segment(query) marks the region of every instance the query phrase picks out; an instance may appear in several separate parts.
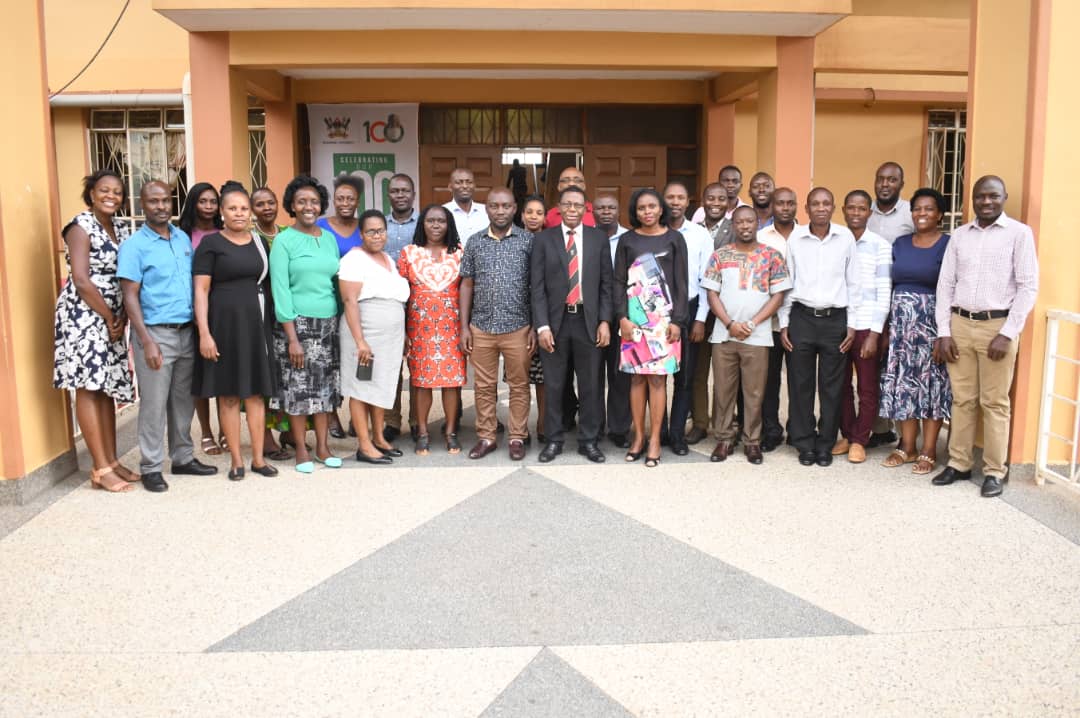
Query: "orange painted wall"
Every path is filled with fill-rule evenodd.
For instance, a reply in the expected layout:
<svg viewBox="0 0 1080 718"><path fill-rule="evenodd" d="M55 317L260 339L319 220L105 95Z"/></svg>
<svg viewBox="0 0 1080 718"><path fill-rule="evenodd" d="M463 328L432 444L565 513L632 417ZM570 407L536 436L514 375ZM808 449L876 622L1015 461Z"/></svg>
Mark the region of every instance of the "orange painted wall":
<svg viewBox="0 0 1080 718"><path fill-rule="evenodd" d="M93 64L67 91L71 93L98 92L179 91L188 68L188 51L187 32L153 10L150 0L132 0L115 32ZM88 0L48 0L45 4L45 22L48 74L50 91L54 91L73 77L93 55L116 19L123 3Z"/></svg>

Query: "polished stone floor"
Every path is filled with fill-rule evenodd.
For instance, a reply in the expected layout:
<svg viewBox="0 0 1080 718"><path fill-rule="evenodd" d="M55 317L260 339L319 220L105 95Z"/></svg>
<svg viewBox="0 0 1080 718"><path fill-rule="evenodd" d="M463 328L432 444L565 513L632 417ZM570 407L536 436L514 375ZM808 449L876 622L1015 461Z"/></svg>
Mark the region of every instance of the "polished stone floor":
<svg viewBox="0 0 1080 718"><path fill-rule="evenodd" d="M413 716L1080 715L1080 498L1056 486L1037 487L1018 472L1001 500L980 498L974 481L939 489L904 469L879 468L885 450L873 450L867 464L804 469L786 447L755 468L737 455L723 464L708 463L709 441L683 459L666 454L657 470L622 462L622 452L605 443L608 463L594 466L575 453L572 439L565 454L549 465L536 462L537 446L521 464L500 452L478 463L447 455L438 441L425 459L408 454L387 468L356 464L299 476L286 461L278 478L172 477L168 494L106 495L75 476L28 507L0 507L0 716L269 716L290 715ZM349 456L349 440L334 442L341 456Z"/></svg>

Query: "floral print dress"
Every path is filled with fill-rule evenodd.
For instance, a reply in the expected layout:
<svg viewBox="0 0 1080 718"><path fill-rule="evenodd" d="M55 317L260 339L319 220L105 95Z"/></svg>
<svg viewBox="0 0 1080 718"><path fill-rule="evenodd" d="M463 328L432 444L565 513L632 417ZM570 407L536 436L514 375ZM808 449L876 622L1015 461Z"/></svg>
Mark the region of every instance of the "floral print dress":
<svg viewBox="0 0 1080 718"><path fill-rule="evenodd" d="M134 401L134 389L129 365L126 339L111 342L105 320L80 297L73 282L69 279L64 285L56 302L54 338L54 386L58 388L103 391L118 402L127 403ZM83 229L90 239L89 260L90 280L101 293L106 303L114 313L121 311L122 298L117 271L118 245L129 237L130 231L126 223L113 219L116 243L90 210L74 217L65 230L75 224ZM70 253L66 252L65 256L70 274Z"/></svg>
<svg viewBox="0 0 1080 718"><path fill-rule="evenodd" d="M406 245L398 258L398 273L410 283L411 293L406 308L406 325L409 347L407 358L411 385L423 388L461 387L465 382L465 360L460 348L460 320L458 290L461 278L460 273L461 252L445 253L441 261L435 262L426 248L415 245Z"/></svg>

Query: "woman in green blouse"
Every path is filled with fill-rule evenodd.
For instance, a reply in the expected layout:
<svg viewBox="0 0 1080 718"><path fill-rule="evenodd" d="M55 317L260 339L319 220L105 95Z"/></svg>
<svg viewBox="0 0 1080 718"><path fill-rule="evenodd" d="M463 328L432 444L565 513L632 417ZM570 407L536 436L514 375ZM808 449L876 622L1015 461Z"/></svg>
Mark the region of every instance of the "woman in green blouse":
<svg viewBox="0 0 1080 718"><path fill-rule="evenodd" d="M302 473L313 473L314 463L304 441L306 416L312 416L316 437L314 460L334 469L341 466L341 459L332 455L328 445L328 414L340 406L339 351L337 322L338 306L334 278L338 271L339 253L335 237L316 225L316 221L325 211L330 199L326 188L309 176L297 176L285 189L282 202L295 223L280 232L273 242L270 254L270 274L275 313L279 325L275 328L274 341L280 373L281 406L290 418L290 430L296 449L296 469Z"/></svg>

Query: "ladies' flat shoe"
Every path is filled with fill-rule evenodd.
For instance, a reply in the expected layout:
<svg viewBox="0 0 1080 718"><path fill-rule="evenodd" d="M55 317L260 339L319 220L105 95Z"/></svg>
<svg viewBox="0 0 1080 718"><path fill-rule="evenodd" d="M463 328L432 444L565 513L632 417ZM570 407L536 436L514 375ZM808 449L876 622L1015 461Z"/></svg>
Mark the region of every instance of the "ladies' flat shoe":
<svg viewBox="0 0 1080 718"><path fill-rule="evenodd" d="M265 477L270 477L277 476L279 472L277 468L269 464L265 464L260 467L256 467L253 463L250 467L251 471Z"/></svg>
<svg viewBox="0 0 1080 718"><path fill-rule="evenodd" d="M231 468L228 473L228 479L231 481L242 481L245 477L245 470L243 466L239 466L241 467Z"/></svg>
<svg viewBox="0 0 1080 718"><path fill-rule="evenodd" d="M314 463L311 461L307 461L295 465L295 470L300 473L307 474L312 474L314 471Z"/></svg>
<svg viewBox="0 0 1080 718"><path fill-rule="evenodd" d="M330 468L341 468L343 461L338 457L334 456L330 456L325 459L321 459L316 456L316 461L325 465Z"/></svg>
<svg viewBox="0 0 1080 718"><path fill-rule="evenodd" d="M388 449L376 446L376 449L386 457L398 458L403 456L403 452L400 450L392 446Z"/></svg>
<svg viewBox="0 0 1080 718"><path fill-rule="evenodd" d="M367 456L358 450L355 459L359 462L377 465L385 465L392 464L393 460L389 457L384 455L376 458Z"/></svg>

